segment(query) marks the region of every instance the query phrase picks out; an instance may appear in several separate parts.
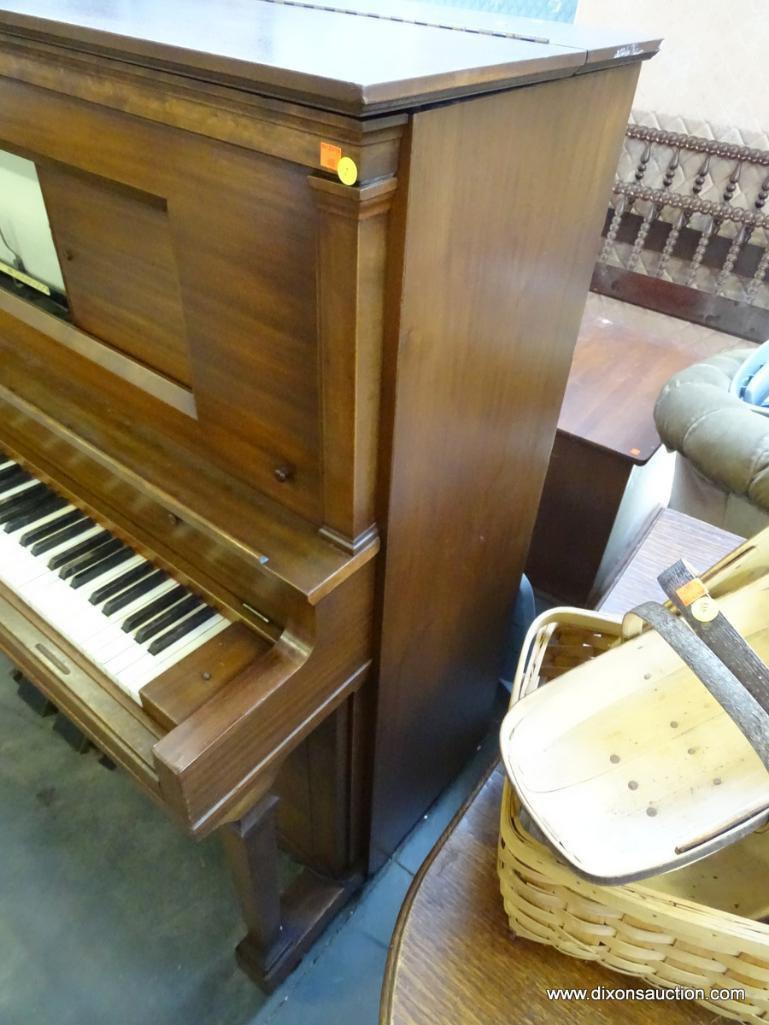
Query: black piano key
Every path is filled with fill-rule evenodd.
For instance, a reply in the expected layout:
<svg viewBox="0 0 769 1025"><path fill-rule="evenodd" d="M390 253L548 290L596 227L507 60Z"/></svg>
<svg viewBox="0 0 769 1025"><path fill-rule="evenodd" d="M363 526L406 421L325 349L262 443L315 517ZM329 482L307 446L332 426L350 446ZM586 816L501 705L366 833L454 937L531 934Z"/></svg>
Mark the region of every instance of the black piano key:
<svg viewBox="0 0 769 1025"><path fill-rule="evenodd" d="M53 494L44 484L38 483L15 495L9 497L0 503L0 523L4 523L22 510L31 507L45 496Z"/></svg>
<svg viewBox="0 0 769 1025"><path fill-rule="evenodd" d="M35 479L23 471L8 481L0 487L0 507L20 498L35 487L40 488L44 487L41 482L35 481ZM28 485L24 489L13 494L9 493L24 484ZM34 482L30 488L30 482Z"/></svg>
<svg viewBox="0 0 769 1025"><path fill-rule="evenodd" d="M102 530L95 535L58 553L51 558L48 563L48 568L54 571L59 569L72 561L102 545L113 538L106 530Z"/></svg>
<svg viewBox="0 0 769 1025"><path fill-rule="evenodd" d="M98 587L89 597L89 602L94 605L100 604L115 596L121 596L121 593L132 585L141 581L146 577L153 574L154 568L152 564L148 562L135 567L109 582ZM166 577L162 573L161 578Z"/></svg>
<svg viewBox="0 0 769 1025"><path fill-rule="evenodd" d="M23 474L31 480L31 475L20 465L13 461L8 466L4 466L0 472L0 482L5 483L7 479Z"/></svg>
<svg viewBox="0 0 769 1025"><path fill-rule="evenodd" d="M148 575L144 577L139 581L106 602L101 610L105 616L109 616L131 604L139 598L153 590L169 578L163 571L155 570ZM104 589L112 586L108 583ZM154 568L150 566L150 571ZM93 595L91 601L93 602Z"/></svg>
<svg viewBox="0 0 769 1025"><path fill-rule="evenodd" d="M95 526L94 522L87 517L81 515L81 518L64 529L59 530L34 543L30 549L31 554L37 556L41 555L76 537Z"/></svg>
<svg viewBox="0 0 769 1025"><path fill-rule="evenodd" d="M204 606L201 610L184 620L175 627L155 639L150 645L148 650L151 655L157 655L216 615L216 610L208 606Z"/></svg>
<svg viewBox="0 0 769 1025"><path fill-rule="evenodd" d="M136 631L134 638L139 643L144 643L151 638L156 636L176 624L181 618L203 606L203 601L194 594L189 596Z"/></svg>
<svg viewBox="0 0 769 1025"><path fill-rule="evenodd" d="M52 520L45 524L24 533L19 540L21 546L28 547L38 541L42 540L51 534L87 518L78 510L76 509L63 514L63 515Z"/></svg>
<svg viewBox="0 0 769 1025"><path fill-rule="evenodd" d="M70 580L70 585L73 589L77 589L110 571L119 565L134 557L134 552L125 546L88 568L83 568L73 575Z"/></svg>
<svg viewBox="0 0 769 1025"><path fill-rule="evenodd" d="M11 533L35 522L44 516L48 515L68 504L66 499L60 497L52 494L50 498L42 502L36 507L21 512L16 516L6 522L3 530L7 533Z"/></svg>
<svg viewBox="0 0 769 1025"><path fill-rule="evenodd" d="M17 486L29 480L33 479L31 475L24 470L21 466L15 464L0 471L0 493Z"/></svg>
<svg viewBox="0 0 769 1025"><path fill-rule="evenodd" d="M148 639L156 633L158 621L163 617L163 623L159 629L163 629L173 624L179 617L178 609L182 602L188 602L196 597L180 585L150 603L143 609L136 612L123 623L123 630L127 632L136 631L134 635L137 640L139 631L135 622L133 626L128 625L133 620L140 620L141 631L148 631L141 635Z"/></svg>
<svg viewBox="0 0 769 1025"><path fill-rule="evenodd" d="M66 580L83 570L85 570L98 563L115 552L120 551L124 546L120 540L108 536L108 540L104 541L90 550L79 555L62 566L58 571L61 578Z"/></svg>
<svg viewBox="0 0 769 1025"><path fill-rule="evenodd" d="M2 505L2 512L0 512L0 523L4 524L22 514L40 509L41 511L57 496L44 485L31 486L15 496L8 498ZM39 515L43 515L42 511Z"/></svg>
<svg viewBox="0 0 769 1025"><path fill-rule="evenodd" d="M122 624L122 629L126 632L132 631L189 594L185 587L178 585L169 591L129 615Z"/></svg>

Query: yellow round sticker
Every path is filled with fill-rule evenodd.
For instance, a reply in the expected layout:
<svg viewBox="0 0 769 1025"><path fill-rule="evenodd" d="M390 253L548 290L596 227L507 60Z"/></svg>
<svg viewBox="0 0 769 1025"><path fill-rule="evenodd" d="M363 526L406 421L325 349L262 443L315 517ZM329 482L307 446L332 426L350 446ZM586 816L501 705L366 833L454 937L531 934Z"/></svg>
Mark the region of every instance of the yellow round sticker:
<svg viewBox="0 0 769 1025"><path fill-rule="evenodd" d="M343 184L350 186L355 184L358 176L358 169L354 160L349 157L342 157L339 161L337 167L337 173L340 180Z"/></svg>

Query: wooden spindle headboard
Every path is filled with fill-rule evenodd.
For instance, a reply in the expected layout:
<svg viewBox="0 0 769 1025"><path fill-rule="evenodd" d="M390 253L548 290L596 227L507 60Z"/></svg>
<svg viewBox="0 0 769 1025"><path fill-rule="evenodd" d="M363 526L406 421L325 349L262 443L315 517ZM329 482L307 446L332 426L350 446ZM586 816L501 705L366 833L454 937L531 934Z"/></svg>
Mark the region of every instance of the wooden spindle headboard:
<svg viewBox="0 0 769 1025"><path fill-rule="evenodd" d="M632 122L627 128L624 148L603 233L604 239L590 288L594 291L758 342L769 338L769 211L765 206L769 192L769 150Z"/></svg>

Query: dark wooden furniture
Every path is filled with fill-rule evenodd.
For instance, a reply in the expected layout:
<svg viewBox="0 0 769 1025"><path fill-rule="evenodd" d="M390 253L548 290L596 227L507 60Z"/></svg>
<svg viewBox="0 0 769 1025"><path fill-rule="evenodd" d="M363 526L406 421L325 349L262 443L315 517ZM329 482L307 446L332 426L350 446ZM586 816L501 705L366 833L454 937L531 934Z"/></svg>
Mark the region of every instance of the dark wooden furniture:
<svg viewBox="0 0 769 1025"><path fill-rule="evenodd" d="M638 66L657 44L554 28L554 40L524 38L526 23L395 5L383 19L364 1L333 8L271 1L101 4L16 0L0 9L0 146L35 161L64 275L71 319L0 289L0 448L229 616L231 627L141 691L139 706L6 586L0 587L0 646L55 704L195 837L222 829L249 930L239 952L243 966L267 987L283 977L369 867L378 865L462 764L488 723L511 596L521 571ZM308 868L285 894L278 894L276 835Z"/></svg>
<svg viewBox="0 0 769 1025"><path fill-rule="evenodd" d="M637 124L629 124L612 201L603 229L604 241L591 283L593 292L580 331L526 570L536 586L563 601L590 603L600 593L654 511L654 497L643 498L655 468L649 463L661 445L651 416L657 395L673 373L716 352L737 346L737 338L759 343L769 335L769 216L764 209L769 192L769 152ZM557 542L557 524L570 523ZM600 302L603 295L622 302Z"/></svg>
<svg viewBox="0 0 769 1025"><path fill-rule="evenodd" d="M660 439L653 421L653 406L662 387L673 374L691 364L734 345L734 339L720 332L685 323L591 293L580 329L527 562L527 572L535 586L565 602L592 605L611 580L660 508L658 474L665 474L660 465Z"/></svg>
<svg viewBox="0 0 769 1025"><path fill-rule="evenodd" d="M656 1023L663 1018L667 1025L715 1022L715 1016L693 1003L595 999L549 999L547 990L645 988L643 979L620 975L585 961L570 958L547 946L512 937L499 893L496 860L503 769L498 765L459 811L416 876L403 905L393 937L383 986L380 1025L442 1025L449 1021L463 1025L493 1025L524 1020L531 1025L556 1025L560 1023ZM683 554L698 569L706 568L736 546L742 539L678 513L665 512L655 523L600 608L619 613L645 599L658 596L657 574Z"/></svg>

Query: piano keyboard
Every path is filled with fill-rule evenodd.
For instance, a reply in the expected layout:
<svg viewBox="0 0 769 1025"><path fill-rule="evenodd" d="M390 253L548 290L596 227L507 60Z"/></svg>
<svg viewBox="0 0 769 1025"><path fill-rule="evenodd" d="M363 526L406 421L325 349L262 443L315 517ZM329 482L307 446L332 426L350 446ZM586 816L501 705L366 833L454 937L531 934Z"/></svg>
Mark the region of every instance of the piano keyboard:
<svg viewBox="0 0 769 1025"><path fill-rule="evenodd" d="M141 688L231 624L228 619L113 535L0 452L0 580L139 704Z"/></svg>

